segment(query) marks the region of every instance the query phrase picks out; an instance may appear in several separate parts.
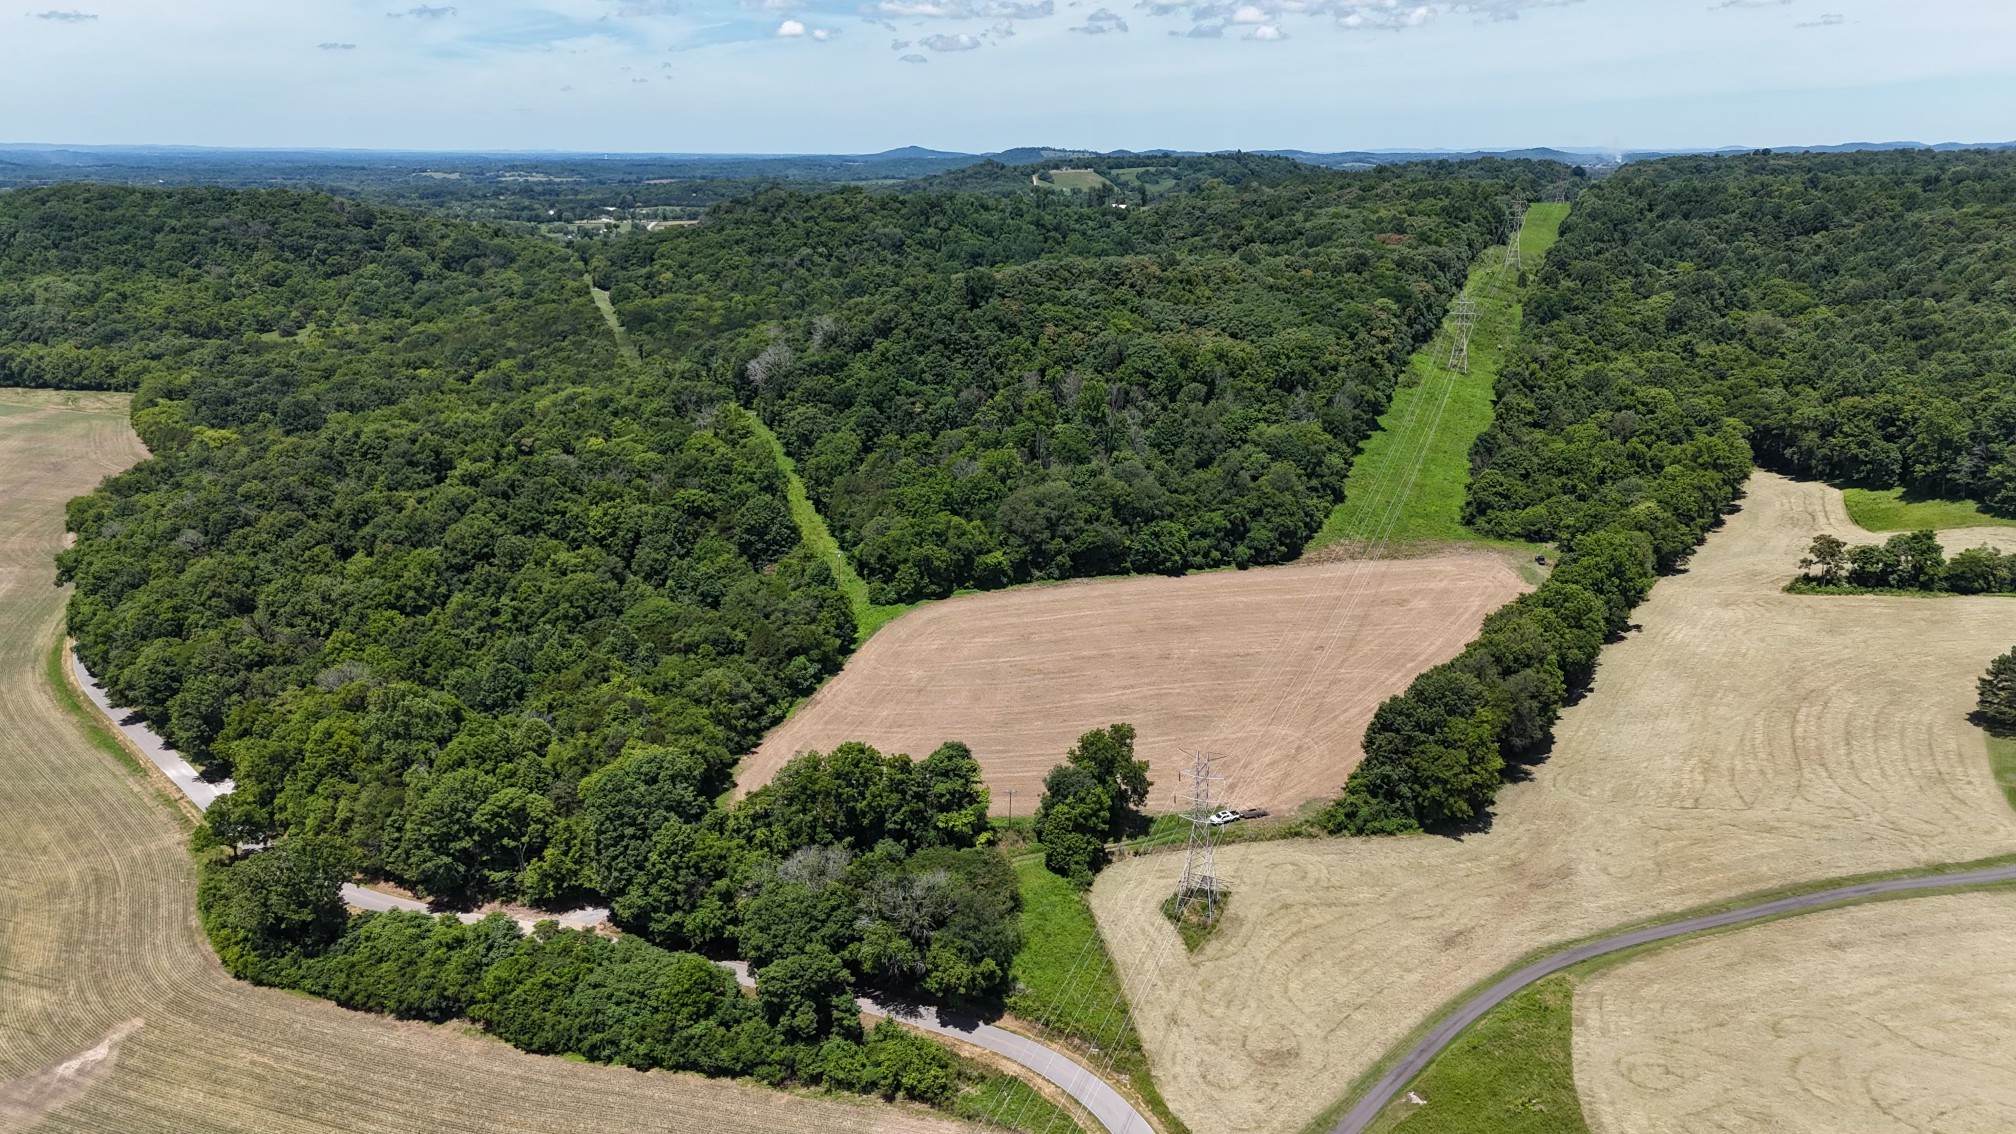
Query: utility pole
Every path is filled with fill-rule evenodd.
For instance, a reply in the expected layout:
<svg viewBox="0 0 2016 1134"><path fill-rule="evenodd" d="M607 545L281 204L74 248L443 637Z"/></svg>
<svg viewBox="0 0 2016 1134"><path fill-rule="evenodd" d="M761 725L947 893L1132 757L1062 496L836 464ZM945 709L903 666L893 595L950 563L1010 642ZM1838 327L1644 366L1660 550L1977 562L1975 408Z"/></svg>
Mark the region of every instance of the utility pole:
<svg viewBox="0 0 2016 1134"><path fill-rule="evenodd" d="M1187 805L1187 817L1191 824L1185 864L1176 895L1177 919L1179 923L1201 902L1205 924L1214 924L1222 899L1222 888L1215 872L1214 852L1217 829L1209 820L1223 801L1218 791L1226 778L1215 772L1215 764L1222 756L1200 750L1193 753L1193 767L1188 773L1179 773L1178 801Z"/></svg>
<svg viewBox="0 0 2016 1134"><path fill-rule="evenodd" d="M1466 290L1458 296L1451 308L1452 349L1447 368L1452 372L1469 373L1468 345L1476 319L1476 302Z"/></svg>
<svg viewBox="0 0 2016 1134"><path fill-rule="evenodd" d="M1526 202L1521 198L1515 198L1512 204L1512 233L1506 250L1505 267L1515 271L1524 269L1521 248L1523 233L1523 227L1527 206Z"/></svg>
<svg viewBox="0 0 2016 1134"><path fill-rule="evenodd" d="M1014 798L1017 791L1010 787L1007 792L1009 802L1008 811L1008 818L1012 819L1014 816Z"/></svg>

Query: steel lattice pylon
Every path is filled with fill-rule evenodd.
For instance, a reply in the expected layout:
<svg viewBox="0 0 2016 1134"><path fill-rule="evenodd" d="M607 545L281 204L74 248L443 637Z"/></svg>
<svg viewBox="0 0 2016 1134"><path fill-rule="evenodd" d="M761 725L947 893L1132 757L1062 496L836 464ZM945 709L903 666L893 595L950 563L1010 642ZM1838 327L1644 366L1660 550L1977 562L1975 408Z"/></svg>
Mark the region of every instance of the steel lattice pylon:
<svg viewBox="0 0 2016 1134"><path fill-rule="evenodd" d="M1452 349L1447 368L1453 372L1468 373L1468 344L1476 321L1477 311L1475 300L1466 290L1457 297L1450 311L1452 339Z"/></svg>
<svg viewBox="0 0 2016 1134"><path fill-rule="evenodd" d="M1179 923L1198 902L1202 901L1205 923L1215 922L1222 898L1222 888L1215 871L1214 851L1217 829L1209 820L1223 801L1217 793L1225 778L1215 772L1215 765L1223 756L1199 750L1193 753L1193 768L1186 773L1179 771L1180 788L1176 797L1185 807L1191 826L1185 864L1176 895L1177 918Z"/></svg>
<svg viewBox="0 0 2016 1134"><path fill-rule="evenodd" d="M1523 256L1521 248L1527 203L1522 199L1515 199L1512 205L1512 233L1507 246L1505 261L1505 268L1516 270L1523 270Z"/></svg>

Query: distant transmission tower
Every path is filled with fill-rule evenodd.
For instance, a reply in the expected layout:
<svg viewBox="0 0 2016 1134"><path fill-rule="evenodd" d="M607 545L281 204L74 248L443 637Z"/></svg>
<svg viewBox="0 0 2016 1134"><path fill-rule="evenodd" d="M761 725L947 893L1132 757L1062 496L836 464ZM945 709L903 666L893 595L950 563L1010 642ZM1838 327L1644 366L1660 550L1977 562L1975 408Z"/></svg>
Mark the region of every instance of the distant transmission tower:
<svg viewBox="0 0 2016 1134"><path fill-rule="evenodd" d="M1512 204L1512 233L1506 250L1505 267L1515 271L1524 269L1521 248L1527 204L1523 199L1515 199Z"/></svg>
<svg viewBox="0 0 2016 1134"><path fill-rule="evenodd" d="M1458 296L1451 308L1452 338L1452 349L1448 365L1450 371L1467 374L1469 368L1468 345L1476 319L1476 303L1467 290Z"/></svg>
<svg viewBox="0 0 2016 1134"><path fill-rule="evenodd" d="M1222 900L1222 889L1215 873L1214 852L1217 828L1209 821L1223 801L1217 792L1226 778L1215 772L1215 764L1222 756L1199 750L1193 753L1193 767L1188 773L1178 773L1182 785L1177 794L1178 801L1187 805L1187 814L1191 827L1185 865L1176 895L1177 917L1179 922L1201 901L1206 925L1214 923Z"/></svg>

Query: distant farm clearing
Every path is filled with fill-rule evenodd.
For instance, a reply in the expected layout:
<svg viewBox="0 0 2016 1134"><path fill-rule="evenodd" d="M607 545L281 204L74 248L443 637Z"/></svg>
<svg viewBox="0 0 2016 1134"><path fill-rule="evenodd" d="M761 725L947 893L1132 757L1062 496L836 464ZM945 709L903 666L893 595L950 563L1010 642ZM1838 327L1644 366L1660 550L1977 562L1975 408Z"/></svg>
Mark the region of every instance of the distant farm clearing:
<svg viewBox="0 0 2016 1134"><path fill-rule="evenodd" d="M1037 185L1046 185L1062 190L1076 190L1089 191L1112 184L1109 180L1095 170L1087 169L1058 169L1049 171L1047 179L1037 174Z"/></svg>
<svg viewBox="0 0 2016 1134"><path fill-rule="evenodd" d="M1282 810L1335 794L1359 759L1362 730L1380 701L1400 691L1420 672L1457 654L1492 610L1529 588L1510 564L1497 554L1469 552L1411 560L1351 562L1196 575L1103 580L959 597L914 611L880 631L825 688L771 734L740 771L743 791L763 784L793 755L856 740L921 757L949 738L969 743L984 768L996 811L1031 813L1046 773L1084 731L1121 720L1134 724L1156 783L1150 807L1166 811L1189 749L1224 751L1233 804Z"/></svg>

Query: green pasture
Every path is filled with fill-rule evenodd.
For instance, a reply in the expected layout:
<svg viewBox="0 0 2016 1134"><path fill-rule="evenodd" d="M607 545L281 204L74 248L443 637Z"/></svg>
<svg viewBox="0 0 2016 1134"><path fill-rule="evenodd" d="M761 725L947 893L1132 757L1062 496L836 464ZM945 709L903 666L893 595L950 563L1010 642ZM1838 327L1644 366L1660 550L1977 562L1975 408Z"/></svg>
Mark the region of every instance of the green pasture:
<svg viewBox="0 0 2016 1134"><path fill-rule="evenodd" d="M1871 532L1895 532L1991 526L2016 526L2016 520L1986 514L1974 501L1915 496L1900 487L1884 490L1851 487L1843 489L1844 502L1850 517L1857 525Z"/></svg>

